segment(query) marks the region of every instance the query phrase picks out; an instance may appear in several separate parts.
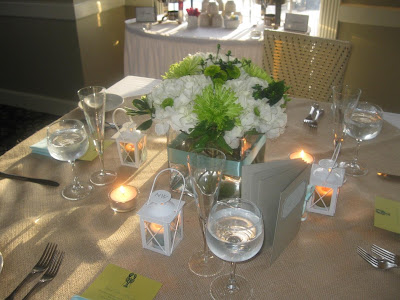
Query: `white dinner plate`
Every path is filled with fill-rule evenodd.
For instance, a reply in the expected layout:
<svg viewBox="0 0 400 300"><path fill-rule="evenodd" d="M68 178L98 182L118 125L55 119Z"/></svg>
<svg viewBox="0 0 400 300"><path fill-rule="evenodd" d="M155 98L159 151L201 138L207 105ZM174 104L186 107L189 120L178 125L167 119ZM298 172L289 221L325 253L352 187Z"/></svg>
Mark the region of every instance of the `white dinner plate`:
<svg viewBox="0 0 400 300"><path fill-rule="evenodd" d="M108 94L107 92L106 97L106 104L105 111L107 112L112 111L119 107L123 102L124 101L122 97L118 95L114 94ZM82 109L82 105L80 101L79 101L78 105L80 109Z"/></svg>

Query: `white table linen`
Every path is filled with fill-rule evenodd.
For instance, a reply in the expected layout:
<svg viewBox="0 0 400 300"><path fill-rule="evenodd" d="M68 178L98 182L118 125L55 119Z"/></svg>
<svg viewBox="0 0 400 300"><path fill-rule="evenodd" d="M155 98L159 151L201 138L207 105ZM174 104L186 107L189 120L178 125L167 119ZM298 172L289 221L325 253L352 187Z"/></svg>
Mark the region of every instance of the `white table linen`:
<svg viewBox="0 0 400 300"><path fill-rule="evenodd" d="M208 28L186 29L188 23L183 23L179 25L175 22L170 22L159 24L154 24L150 30L143 29L143 24L137 23L132 20L126 20L125 25L124 76L133 75L146 77L159 78L167 72L170 65L179 61L188 55L198 52L216 52L218 42L221 46L223 54L230 50L235 57L251 59L256 65L262 66L263 54L263 39L258 40L252 39L250 35L252 30L256 29L249 25L242 24L235 30L220 28ZM263 28L256 28L262 32Z"/></svg>

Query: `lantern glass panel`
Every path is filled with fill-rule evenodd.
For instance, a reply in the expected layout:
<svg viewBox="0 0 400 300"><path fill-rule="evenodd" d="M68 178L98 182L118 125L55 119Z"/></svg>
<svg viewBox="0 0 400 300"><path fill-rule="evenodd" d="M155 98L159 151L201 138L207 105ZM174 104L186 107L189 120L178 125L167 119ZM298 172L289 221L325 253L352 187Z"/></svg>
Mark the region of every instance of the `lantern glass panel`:
<svg viewBox="0 0 400 300"><path fill-rule="evenodd" d="M120 147L123 161L129 163L135 163L135 145L131 143L125 142L120 142Z"/></svg>
<svg viewBox="0 0 400 300"><path fill-rule="evenodd" d="M170 224L171 240L171 246L175 235L175 244L179 243L179 242L182 238L183 234L183 230L181 222L181 214L180 212ZM175 232L176 230L176 234Z"/></svg>
<svg viewBox="0 0 400 300"><path fill-rule="evenodd" d="M314 193L315 193L314 197L315 201L314 199L315 206L316 205L323 208L329 208L330 206L333 194L333 188L326 187L320 186L315 186L315 188Z"/></svg>
<svg viewBox="0 0 400 300"><path fill-rule="evenodd" d="M160 249L165 246L164 235L164 229L163 225L146 221L145 222L145 226L146 242L147 244Z"/></svg>

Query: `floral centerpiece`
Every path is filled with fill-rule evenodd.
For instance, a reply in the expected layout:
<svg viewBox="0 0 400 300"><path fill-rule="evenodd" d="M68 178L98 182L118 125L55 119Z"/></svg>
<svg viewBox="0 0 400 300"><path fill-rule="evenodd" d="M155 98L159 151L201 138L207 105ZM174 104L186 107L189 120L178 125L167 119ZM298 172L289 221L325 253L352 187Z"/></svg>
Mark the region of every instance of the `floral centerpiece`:
<svg viewBox="0 0 400 300"><path fill-rule="evenodd" d="M169 70L163 77L162 83L153 89L151 93L139 99L133 100L134 109L126 108L127 114L132 116L149 114L150 118L138 127L139 130L147 130L154 121L156 133L160 135L165 134L170 130L186 133L188 142L186 151L206 147L218 148L227 154L227 158L235 160L241 159L235 153L241 152L238 149L244 136L251 134L266 134L266 138L275 138L284 132L287 121L285 106L289 99L285 93L288 89L282 81L275 81L262 69L254 64L250 60L233 58L230 50L224 55L220 55L220 45L218 45L216 54L208 53L197 53L186 57L182 61L172 65Z"/></svg>

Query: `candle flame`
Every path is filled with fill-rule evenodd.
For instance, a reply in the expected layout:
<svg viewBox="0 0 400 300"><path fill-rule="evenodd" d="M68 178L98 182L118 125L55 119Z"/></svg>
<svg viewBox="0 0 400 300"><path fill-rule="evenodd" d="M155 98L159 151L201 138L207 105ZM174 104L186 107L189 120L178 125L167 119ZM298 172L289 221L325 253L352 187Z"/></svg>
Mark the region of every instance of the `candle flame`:
<svg viewBox="0 0 400 300"><path fill-rule="evenodd" d="M301 150L300 155L300 156L304 161L305 155L305 154L304 150Z"/></svg>
<svg viewBox="0 0 400 300"><path fill-rule="evenodd" d="M121 185L119 189L121 193L121 194L125 194L125 188L122 186Z"/></svg>

